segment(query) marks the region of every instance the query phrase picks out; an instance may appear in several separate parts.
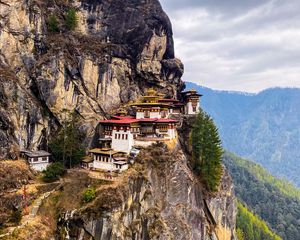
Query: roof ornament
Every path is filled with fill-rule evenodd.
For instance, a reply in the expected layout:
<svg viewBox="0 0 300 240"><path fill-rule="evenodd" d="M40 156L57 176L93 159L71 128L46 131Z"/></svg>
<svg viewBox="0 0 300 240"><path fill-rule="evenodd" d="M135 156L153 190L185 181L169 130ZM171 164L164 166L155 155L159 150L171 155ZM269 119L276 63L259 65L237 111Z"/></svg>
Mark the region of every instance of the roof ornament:
<svg viewBox="0 0 300 240"><path fill-rule="evenodd" d="M117 113L117 116L126 116L127 114L127 110L123 107L119 109Z"/></svg>
<svg viewBox="0 0 300 240"><path fill-rule="evenodd" d="M157 92L152 88L151 88L147 90L147 95L150 96L156 96L157 94Z"/></svg>

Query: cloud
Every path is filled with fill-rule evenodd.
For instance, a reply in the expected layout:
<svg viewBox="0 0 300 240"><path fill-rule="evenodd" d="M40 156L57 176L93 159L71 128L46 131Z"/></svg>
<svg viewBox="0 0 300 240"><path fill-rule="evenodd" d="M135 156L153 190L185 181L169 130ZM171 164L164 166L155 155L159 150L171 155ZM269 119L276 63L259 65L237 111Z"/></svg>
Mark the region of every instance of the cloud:
<svg viewBox="0 0 300 240"><path fill-rule="evenodd" d="M176 55L185 63L185 72L184 79L217 89L235 90L252 92L256 92L269 87L282 86L300 87L300 39L300 16L298 12L300 1L294 0L257 0L250 1L228 0L189 0L185 1L171 0L161 0L162 4L173 24Z"/></svg>

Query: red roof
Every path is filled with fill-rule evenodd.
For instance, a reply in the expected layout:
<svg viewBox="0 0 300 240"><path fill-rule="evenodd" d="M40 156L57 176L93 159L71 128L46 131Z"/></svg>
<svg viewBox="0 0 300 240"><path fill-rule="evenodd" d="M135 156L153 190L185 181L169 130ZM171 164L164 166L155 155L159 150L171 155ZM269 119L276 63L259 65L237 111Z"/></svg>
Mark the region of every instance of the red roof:
<svg viewBox="0 0 300 240"><path fill-rule="evenodd" d="M135 117L131 116L112 116L112 119L117 119L121 120L128 119L135 119Z"/></svg>
<svg viewBox="0 0 300 240"><path fill-rule="evenodd" d="M99 122L102 123L106 123L121 124L128 124L138 122L138 119L113 119L111 120L103 120Z"/></svg>
<svg viewBox="0 0 300 240"><path fill-rule="evenodd" d="M127 116L120 119L118 119L104 120L100 121L100 123L120 124L124 124L139 123L147 122L160 123L174 123L178 122L177 120L165 118L147 118L137 119L131 117L131 116Z"/></svg>

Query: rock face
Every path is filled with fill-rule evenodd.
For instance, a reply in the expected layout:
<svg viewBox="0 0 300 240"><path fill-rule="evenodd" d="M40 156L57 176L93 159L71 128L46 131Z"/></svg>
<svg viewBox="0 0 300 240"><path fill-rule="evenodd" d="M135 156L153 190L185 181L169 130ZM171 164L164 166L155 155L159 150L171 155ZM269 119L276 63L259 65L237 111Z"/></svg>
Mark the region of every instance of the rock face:
<svg viewBox="0 0 300 240"><path fill-rule="evenodd" d="M65 239L67 235L71 239L148 239L158 239L215 240L219 239L226 240L235 239L235 223L236 211L235 200L231 178L225 170L220 188L216 194L210 195L205 194L202 185L187 166L187 160L180 148L172 152L163 147L157 147L142 152L138 161L144 168L134 166L138 174L132 174L126 183L109 190L109 194L105 190L98 193L99 197L91 204L84 208L72 212L61 222L60 233L61 239Z"/></svg>
<svg viewBox="0 0 300 240"><path fill-rule="evenodd" d="M54 1L22 0L0 0L0 158L16 158L19 148L44 148L49 140L61 127L67 112L76 112L81 118L79 129L86 134L86 145L90 144L99 120L105 118L122 106L140 97L150 87L171 97L177 96L184 86L181 77L183 73L183 65L174 55L171 23L157 0L58 0ZM160 145L149 151L145 151L131 170L133 174L118 186L111 187L97 193L97 198L89 205L68 213L59 223L57 238L66 239L165 239L230 240L235 239L235 219L236 211L231 180L225 170L219 192L210 196L203 190L201 182L193 175L187 164L188 146L183 144L185 137L181 137L183 151L180 145L172 152ZM65 25L66 12L71 8L75 9L78 17L78 27L70 32ZM47 22L50 16L56 16L60 33L49 32Z"/></svg>
<svg viewBox="0 0 300 240"><path fill-rule="evenodd" d="M1 0L0 5L0 158L15 158L19 148L43 148L49 139L61 125L65 117L65 109L71 112L76 111L81 117L81 129L87 137L86 144L90 144L97 122L121 106L138 98L147 88L152 87L170 96L175 96L184 87L181 78L183 71L183 65L174 55L171 23L157 0L138 1L134 0L77 0L69 1ZM78 18L78 27L73 31L68 31L64 26L66 12L72 8L76 10ZM53 33L48 31L47 22L51 15L57 17L61 33Z"/></svg>

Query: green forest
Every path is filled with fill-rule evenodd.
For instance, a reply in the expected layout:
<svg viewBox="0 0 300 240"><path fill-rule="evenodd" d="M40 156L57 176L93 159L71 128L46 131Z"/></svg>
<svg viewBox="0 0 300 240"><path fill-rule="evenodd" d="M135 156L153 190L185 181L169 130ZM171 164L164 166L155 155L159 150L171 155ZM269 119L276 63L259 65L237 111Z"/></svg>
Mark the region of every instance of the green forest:
<svg viewBox="0 0 300 240"><path fill-rule="evenodd" d="M298 190L292 185L286 181L274 178L271 174L258 165L249 161L238 157L233 154L226 152L223 158L224 163L232 176L235 187L235 191L237 196L243 204L246 204L250 211L257 215L269 225L273 231L284 239L293 240L299 240L300 232L300 191Z"/></svg>
<svg viewBox="0 0 300 240"><path fill-rule="evenodd" d="M281 240L281 238L270 230L266 223L247 209L248 208L241 203L239 201L238 203L237 227L237 234L238 240Z"/></svg>

